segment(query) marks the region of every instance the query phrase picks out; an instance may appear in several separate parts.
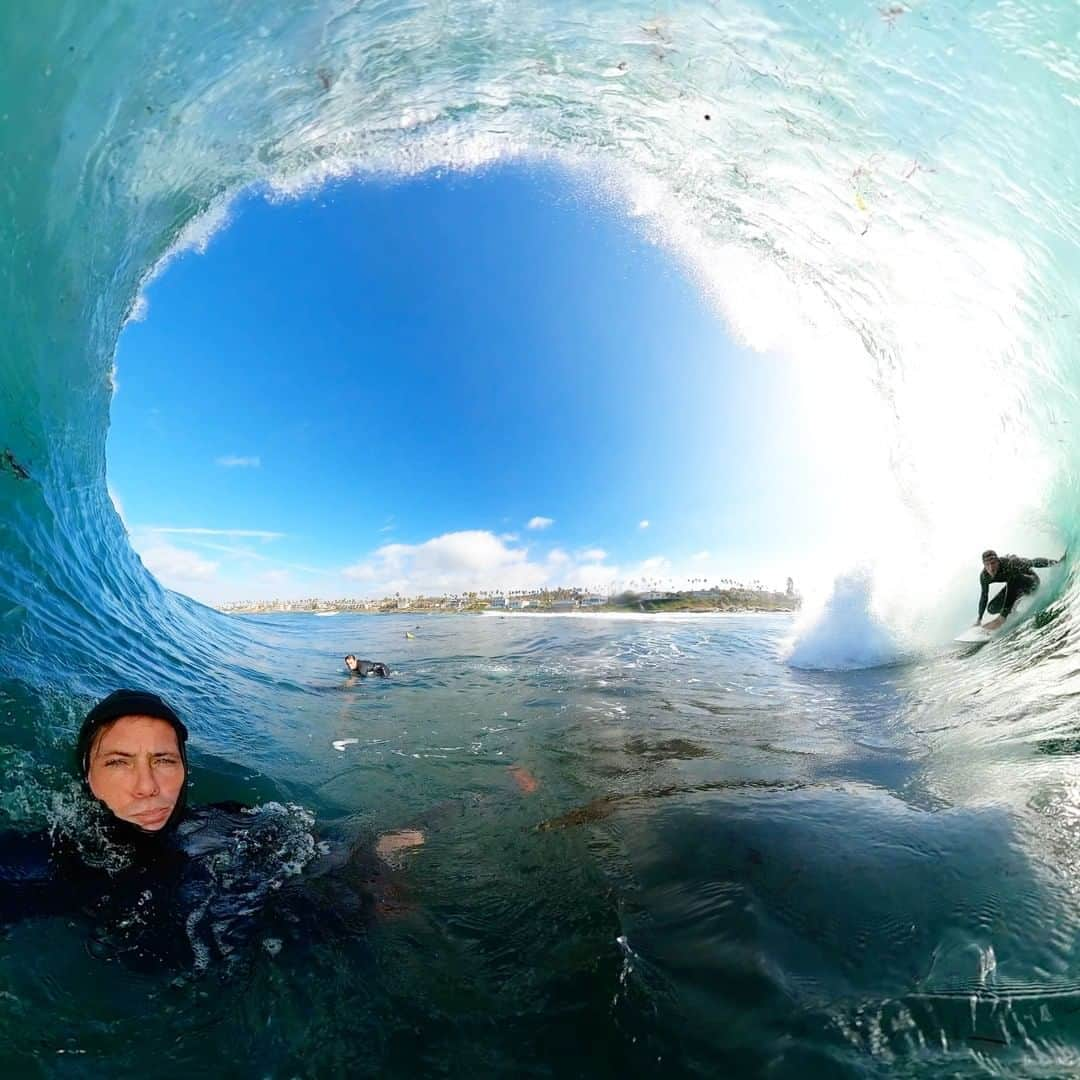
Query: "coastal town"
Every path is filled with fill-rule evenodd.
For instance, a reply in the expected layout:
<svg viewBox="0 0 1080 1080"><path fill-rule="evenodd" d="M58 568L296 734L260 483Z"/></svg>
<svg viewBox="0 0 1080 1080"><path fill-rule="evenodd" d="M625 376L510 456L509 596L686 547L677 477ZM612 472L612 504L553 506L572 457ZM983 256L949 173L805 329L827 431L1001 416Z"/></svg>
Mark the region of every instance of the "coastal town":
<svg viewBox="0 0 1080 1080"><path fill-rule="evenodd" d="M628 589L606 595L578 588L480 591L438 596L396 594L378 599L338 598L279 599L229 602L219 606L223 612L239 614L284 612L322 614L390 614L400 612L426 614L492 611L502 613L541 612L636 612L645 613L682 611L705 612L790 612L800 608L801 598L789 577L785 591L768 591L758 582L747 585L728 580L718 585L701 582L700 587L684 589L645 588L640 590Z"/></svg>

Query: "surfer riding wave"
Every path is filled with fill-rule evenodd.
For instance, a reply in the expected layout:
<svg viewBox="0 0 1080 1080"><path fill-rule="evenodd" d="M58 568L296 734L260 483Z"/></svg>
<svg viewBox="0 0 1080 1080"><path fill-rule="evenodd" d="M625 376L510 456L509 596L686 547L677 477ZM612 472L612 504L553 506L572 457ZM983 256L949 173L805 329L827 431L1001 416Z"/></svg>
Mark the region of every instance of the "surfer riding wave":
<svg viewBox="0 0 1080 1080"><path fill-rule="evenodd" d="M982 554L983 569L979 579L981 588L977 619L973 625L991 631L998 629L1010 614L1018 600L1023 596L1032 594L1039 588L1040 580L1034 568L1043 568L1056 565L1062 560L1041 558L1030 559L1011 554L1000 557L994 549L987 549ZM1001 583L1005 586L991 600L988 587L993 583ZM986 612L995 617L985 623L981 622Z"/></svg>

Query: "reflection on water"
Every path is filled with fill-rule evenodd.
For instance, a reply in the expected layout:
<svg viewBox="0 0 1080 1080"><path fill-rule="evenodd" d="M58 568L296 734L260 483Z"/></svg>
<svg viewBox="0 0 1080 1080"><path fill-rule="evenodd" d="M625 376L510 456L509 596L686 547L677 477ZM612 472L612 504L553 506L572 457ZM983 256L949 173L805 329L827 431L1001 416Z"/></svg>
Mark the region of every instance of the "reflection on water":
<svg viewBox="0 0 1080 1080"><path fill-rule="evenodd" d="M242 953L242 963L211 951L182 976L120 967L87 945L96 930L87 918L17 924L0 943L0 1056L17 1071L70 1055L119 1074L136 1072L147 1037L174 1047L176 1072L209 1066L311 1075L347 1068L391 1073L499 1071L602 1075L660 1069L706 1075L1017 1074L1036 1061L1064 1070L1080 1047L1077 965L1080 802L1068 740L987 740L985 724L1002 721L997 697L987 721L970 702L993 697L992 665L957 655L907 668L829 674L792 671L779 658L788 620L773 616L564 620L432 618L406 641L398 618L244 619L254 675L241 702L252 761L218 754L192 672L194 800L294 801L315 815L317 841L346 849L387 828L423 828L428 843L402 858L397 891L372 925L328 914L273 933L243 934L243 921L266 918L264 895L242 913L222 896L256 896L243 863L226 861L204 888L199 938ZM16 734L78 711L8 684L2 713L6 750L0 804L10 823L49 819L63 794L63 731L52 730L57 758L34 752ZM393 667L388 680L346 680L339 657L361 645ZM330 911L321 879L303 871L287 888L311 889L306 909ZM292 855L258 847L271 882ZM1007 770L1013 779L999 798L992 781Z"/></svg>

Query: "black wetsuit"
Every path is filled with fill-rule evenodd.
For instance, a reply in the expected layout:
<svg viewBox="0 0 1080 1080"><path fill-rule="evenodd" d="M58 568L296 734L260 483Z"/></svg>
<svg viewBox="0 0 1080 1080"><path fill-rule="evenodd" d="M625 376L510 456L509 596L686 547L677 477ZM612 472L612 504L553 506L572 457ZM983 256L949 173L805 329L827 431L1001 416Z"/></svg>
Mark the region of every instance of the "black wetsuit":
<svg viewBox="0 0 1080 1080"><path fill-rule="evenodd" d="M1007 617L1020 597L1035 592L1041 582L1033 567L1045 567L1056 565L1056 561L1043 558L1029 559L1013 555L1000 556L997 573L992 577L984 569L980 575L981 590L978 613L978 622L982 620L984 613ZM990 583L1004 583L1005 587L993 599L988 601Z"/></svg>
<svg viewBox="0 0 1080 1080"><path fill-rule="evenodd" d="M384 677L388 676L390 672L386 664L381 662L374 662L366 660L358 660L356 669L349 669L350 674L366 677L373 675Z"/></svg>
<svg viewBox="0 0 1080 1080"><path fill-rule="evenodd" d="M176 823L156 833L146 833L113 818L77 837L56 837L47 832L0 832L0 930L31 918L76 917L88 923L90 952L100 957L118 960L131 969L200 973L211 965L233 968L251 959L253 942L272 950L290 942L355 936L369 925L377 898L371 886L383 868L371 845L319 844L310 830L311 818L275 803L251 811L238 803L221 803L183 811Z"/></svg>

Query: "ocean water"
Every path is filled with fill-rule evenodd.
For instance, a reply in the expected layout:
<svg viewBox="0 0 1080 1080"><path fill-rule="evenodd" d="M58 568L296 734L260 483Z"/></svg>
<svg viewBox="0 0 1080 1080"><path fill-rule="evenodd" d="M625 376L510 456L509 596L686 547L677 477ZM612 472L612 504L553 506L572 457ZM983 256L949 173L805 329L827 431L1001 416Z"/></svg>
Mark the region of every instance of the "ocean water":
<svg viewBox="0 0 1080 1080"><path fill-rule="evenodd" d="M213 654L175 660L168 692L181 702L194 735L192 802L230 798L267 807L253 832L233 841L180 933L193 944L194 962L133 967L94 943L92 920L23 921L0 940L0 1057L10 1075L145 1075L151 1053L155 1075L465 1075L471 1073L546 1075L1047 1075L1071 1070L1080 1041L1075 753L1074 726L991 695L1004 650L949 651L911 663L843 671L802 670L788 662L794 616L400 616L275 615L206 620L220 631ZM65 821L75 795L64 761L85 698L5 679L0 705L4 771L0 807L7 828ZM305 878L321 840L344 845L400 828L422 828L427 843L400 859L388 903L372 923L348 919ZM281 886L312 890L315 917L287 936L267 928ZM392 678L358 681L343 674L346 650L388 662ZM1030 634L1030 654L1064 645L1054 620Z"/></svg>
<svg viewBox="0 0 1080 1080"><path fill-rule="evenodd" d="M326 830L348 839L420 822L430 839L399 868L401 897L371 929L328 924L301 949L275 937L244 941L242 964L208 954L188 973L133 972L88 948L84 925L25 923L0 940L0 1057L15 1075L161 1074L325 1075L351 1068L392 1074L490 1072L585 1075L653 1070L716 1075L1064 1075L1079 1067L1078 990L1077 584L1066 566L1010 635L972 653L945 644L973 610L973 553L990 543L1052 557L1077 538L1077 312L1080 112L1080 13L1058 2L896 3L379 2L87 4L57 1L0 11L0 310L0 676L0 808L6 828L56 823L72 813L66 750L85 705L117 684L150 685L177 703L194 728L195 800L232 798L269 805L260 828L279 839L264 864L239 851L226 876L251 876L254 906L303 866ZM141 315L140 287L179 249L203 243L244 190L291 198L333 177L477 168L514 158L545 158L587 176L687 265L741 342L798 356L809 376L792 390L852 407L822 438L876 470L848 516L875 565L847 568L810 619L432 619L408 642L400 619L226 618L157 586L132 552L106 490L105 455L115 344L126 319ZM347 649L388 661L397 673L387 684L345 685L336 664ZM214 938L211 907L192 929Z"/></svg>
<svg viewBox="0 0 1080 1080"><path fill-rule="evenodd" d="M1075 745L1068 739L1020 740L1011 721L971 716L980 686L962 652L912 666L832 672L798 670L785 661L792 616L502 616L285 616L242 617L229 624L243 644L177 674L206 693L182 695L195 737L193 802L229 797L267 805L279 826L263 862L238 845L183 931L210 946L192 965L140 971L87 948L88 926L71 920L20 923L0 945L0 1057L15 1075L144 1075L151 1046L160 1075L450 1074L673 1075L1018 1075L1031 1060L1068 1064L1077 1038L1075 847L1066 779ZM230 956L219 900L256 874L302 882L319 838L347 841L406 826L425 830L427 844L403 858L389 909L364 926L321 917L285 943L249 912L258 929ZM16 822L57 817L62 752L74 726L73 703L12 682L3 688L4 812ZM971 791L972 782L1009 769L1041 775L1023 801L1007 788ZM347 649L389 662L391 679L358 681L342 674ZM272 889L244 891L251 912L277 902Z"/></svg>

